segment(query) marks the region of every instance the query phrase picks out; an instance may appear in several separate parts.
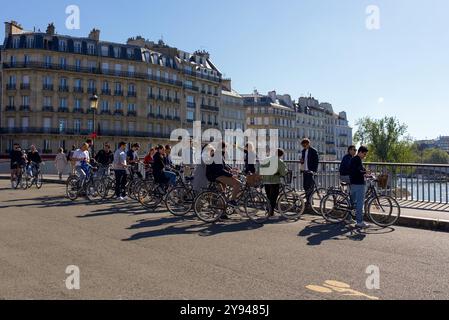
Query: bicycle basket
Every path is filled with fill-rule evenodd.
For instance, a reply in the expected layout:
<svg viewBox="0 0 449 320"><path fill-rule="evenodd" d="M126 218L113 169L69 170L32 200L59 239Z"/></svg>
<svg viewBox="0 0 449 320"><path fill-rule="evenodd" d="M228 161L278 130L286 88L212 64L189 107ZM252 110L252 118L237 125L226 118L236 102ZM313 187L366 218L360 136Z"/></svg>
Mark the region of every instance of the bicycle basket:
<svg viewBox="0 0 449 320"><path fill-rule="evenodd" d="M378 187L382 189L386 189L388 185L388 174L382 174L378 176L377 181Z"/></svg>
<svg viewBox="0 0 449 320"><path fill-rule="evenodd" d="M250 175L246 176L247 185L251 187L255 187L260 185L262 183L262 179L260 175L254 174L255 175Z"/></svg>

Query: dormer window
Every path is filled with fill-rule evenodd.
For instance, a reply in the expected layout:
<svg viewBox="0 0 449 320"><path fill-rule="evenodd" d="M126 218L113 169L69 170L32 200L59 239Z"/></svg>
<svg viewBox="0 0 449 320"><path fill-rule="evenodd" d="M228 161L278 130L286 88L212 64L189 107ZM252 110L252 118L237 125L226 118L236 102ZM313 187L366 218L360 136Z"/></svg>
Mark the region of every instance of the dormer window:
<svg viewBox="0 0 449 320"><path fill-rule="evenodd" d="M34 48L34 37L28 37L27 40L27 48Z"/></svg>
<svg viewBox="0 0 449 320"><path fill-rule="evenodd" d="M91 43L89 43L87 48L88 50L88 54L93 55L95 55L96 51L95 53L96 49L95 51L95 45Z"/></svg>
<svg viewBox="0 0 449 320"><path fill-rule="evenodd" d="M59 40L59 50L61 51L65 51L63 52L67 51L67 42L64 40Z"/></svg>
<svg viewBox="0 0 449 320"><path fill-rule="evenodd" d="M13 39L13 47L14 49L18 49L20 46L20 38L16 37L14 38Z"/></svg>
<svg viewBox="0 0 449 320"><path fill-rule="evenodd" d="M102 56L108 56L109 54L109 50L108 46L102 46L101 48L101 52Z"/></svg>
<svg viewBox="0 0 449 320"><path fill-rule="evenodd" d="M127 50L127 55L128 59L132 59L133 57L133 49L129 48Z"/></svg>
<svg viewBox="0 0 449 320"><path fill-rule="evenodd" d="M116 58L120 58L120 51L121 51L119 47L114 47L114 57Z"/></svg>
<svg viewBox="0 0 449 320"><path fill-rule="evenodd" d="M74 52L77 53L81 53L82 49L82 45L81 42L75 42L74 45Z"/></svg>

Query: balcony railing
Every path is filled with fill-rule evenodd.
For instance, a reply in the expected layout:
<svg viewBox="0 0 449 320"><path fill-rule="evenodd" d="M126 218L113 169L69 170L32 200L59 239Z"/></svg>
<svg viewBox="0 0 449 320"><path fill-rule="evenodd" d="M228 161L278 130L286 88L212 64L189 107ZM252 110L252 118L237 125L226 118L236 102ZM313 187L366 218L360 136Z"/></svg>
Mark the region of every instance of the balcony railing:
<svg viewBox="0 0 449 320"><path fill-rule="evenodd" d="M190 108L196 108L196 103L188 102L187 103L187 107Z"/></svg>
<svg viewBox="0 0 449 320"><path fill-rule="evenodd" d="M13 84L9 83L11 84L6 84L6 90L16 90L16 84Z"/></svg>
<svg viewBox="0 0 449 320"><path fill-rule="evenodd" d="M88 94L97 94L97 89L95 88L88 88L87 91Z"/></svg>
<svg viewBox="0 0 449 320"><path fill-rule="evenodd" d="M137 111L128 111L127 116L132 117L136 117L137 115Z"/></svg>
<svg viewBox="0 0 449 320"><path fill-rule="evenodd" d="M5 109L5 111L9 112L14 111L16 110L15 106L6 106Z"/></svg>
<svg viewBox="0 0 449 320"><path fill-rule="evenodd" d="M31 110L29 105L21 105L19 110L22 111L29 111Z"/></svg>
<svg viewBox="0 0 449 320"><path fill-rule="evenodd" d="M101 91L101 94L104 95L111 95L111 89L107 89L103 88Z"/></svg>
<svg viewBox="0 0 449 320"><path fill-rule="evenodd" d="M80 108L74 108L73 111L73 113L78 114L84 114L84 110Z"/></svg>
<svg viewBox="0 0 449 320"><path fill-rule="evenodd" d="M59 107L58 110L58 112L63 113L69 113L69 109L66 107Z"/></svg>
<svg viewBox="0 0 449 320"><path fill-rule="evenodd" d="M51 70L59 71L60 70L82 73L97 74L130 78L137 79L154 81L163 83L179 87L183 86L182 82L147 74L148 73L142 73L122 71L109 70L103 69L96 67L81 67L74 65L66 65L63 67L59 64L52 64L37 62L33 62L25 63L24 62L11 64L12 63L3 63L3 68L7 69L12 68L29 68Z"/></svg>
<svg viewBox="0 0 449 320"><path fill-rule="evenodd" d="M46 91L52 91L54 90L54 86L51 84L44 84L43 86L43 90Z"/></svg>
<svg viewBox="0 0 449 320"><path fill-rule="evenodd" d="M204 110L216 112L219 112L219 107L211 106L203 104L202 106L201 104L201 109Z"/></svg>
<svg viewBox="0 0 449 320"><path fill-rule="evenodd" d="M220 77L216 76L206 75L199 72L186 70L183 70L183 73L190 76L197 78L199 78L215 82L220 82L222 81Z"/></svg>
<svg viewBox="0 0 449 320"><path fill-rule="evenodd" d="M198 87L191 85L184 84L184 88L190 90L198 92L199 91L199 87Z"/></svg>
<svg viewBox="0 0 449 320"><path fill-rule="evenodd" d="M59 86L59 92L69 92L69 87L67 86Z"/></svg>
<svg viewBox="0 0 449 320"><path fill-rule="evenodd" d="M123 90L115 90L114 92L114 96L123 96L124 94Z"/></svg>
<svg viewBox="0 0 449 320"><path fill-rule="evenodd" d="M112 115L112 112L109 110L101 110L100 113L100 115Z"/></svg>
<svg viewBox="0 0 449 320"><path fill-rule="evenodd" d="M45 112L54 112L54 108L51 106L43 106L42 111Z"/></svg>
<svg viewBox="0 0 449 320"><path fill-rule="evenodd" d="M124 114L123 110L115 110L114 113L114 115L119 116L123 116Z"/></svg>
<svg viewBox="0 0 449 320"><path fill-rule="evenodd" d="M133 91L129 91L127 94L128 97L137 97L137 92Z"/></svg>
<svg viewBox="0 0 449 320"><path fill-rule="evenodd" d="M74 93L83 93L84 91L85 90L81 87L74 87L73 90Z"/></svg>
<svg viewBox="0 0 449 320"><path fill-rule="evenodd" d="M31 89L31 85L30 84L26 84L22 83L20 86L21 90L29 90Z"/></svg>

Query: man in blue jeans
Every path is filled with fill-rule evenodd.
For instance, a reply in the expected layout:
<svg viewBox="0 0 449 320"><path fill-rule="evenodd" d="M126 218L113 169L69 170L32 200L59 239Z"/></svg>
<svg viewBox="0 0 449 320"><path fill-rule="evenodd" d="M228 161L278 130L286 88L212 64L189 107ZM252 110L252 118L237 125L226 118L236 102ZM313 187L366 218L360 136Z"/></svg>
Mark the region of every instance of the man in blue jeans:
<svg viewBox="0 0 449 320"><path fill-rule="evenodd" d="M370 226L363 221L363 213L365 198L366 187L365 176L367 172L363 165L363 159L365 159L368 153L368 149L362 145L358 151L357 155L351 160L349 174L350 172L351 192L351 197L352 201L356 208L356 227L361 229L365 229Z"/></svg>

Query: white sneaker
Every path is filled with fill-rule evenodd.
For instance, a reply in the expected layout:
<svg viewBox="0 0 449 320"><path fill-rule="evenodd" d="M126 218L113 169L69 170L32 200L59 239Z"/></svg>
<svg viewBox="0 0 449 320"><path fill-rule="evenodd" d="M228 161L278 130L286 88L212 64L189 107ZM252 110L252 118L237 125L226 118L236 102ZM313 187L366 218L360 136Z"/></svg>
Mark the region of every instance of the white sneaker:
<svg viewBox="0 0 449 320"><path fill-rule="evenodd" d="M128 201L128 197L124 196L126 197L120 197L121 202L122 201L126 201L124 202Z"/></svg>
<svg viewBox="0 0 449 320"><path fill-rule="evenodd" d="M357 223L356 225L356 228L362 229L366 229L370 227L370 225L364 222L360 223L361 224Z"/></svg>

